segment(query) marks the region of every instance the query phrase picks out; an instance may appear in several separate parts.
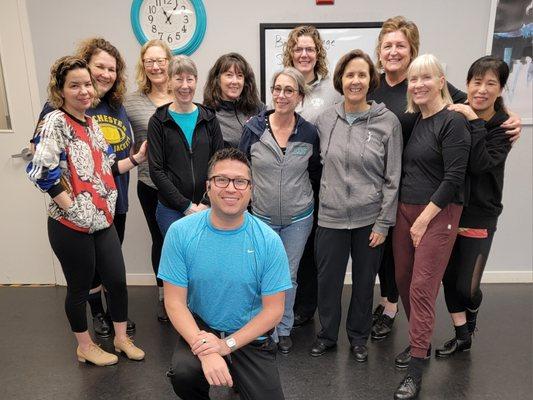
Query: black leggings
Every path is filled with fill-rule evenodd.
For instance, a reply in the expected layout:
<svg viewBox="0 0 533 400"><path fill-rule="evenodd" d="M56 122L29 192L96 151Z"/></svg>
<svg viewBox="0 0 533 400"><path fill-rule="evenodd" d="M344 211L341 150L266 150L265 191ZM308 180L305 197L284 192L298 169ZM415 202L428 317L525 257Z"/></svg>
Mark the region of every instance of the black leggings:
<svg viewBox="0 0 533 400"><path fill-rule="evenodd" d="M124 240L125 233L126 213L122 214L115 214L113 221L121 246ZM93 281L91 285L91 289L94 289L100 286L102 283L101 277L99 276L98 271L95 271Z"/></svg>
<svg viewBox="0 0 533 400"><path fill-rule="evenodd" d="M123 322L127 320L127 293L125 271L125 267L119 240L114 226L90 234L79 232L65 226L52 218L48 218L48 235L51 246L60 263L67 282L67 293L65 301L65 310L73 332L78 333L87 331L86 304L95 272L97 270L109 295L110 302L109 309L112 320L116 322Z"/></svg>
<svg viewBox="0 0 533 400"><path fill-rule="evenodd" d="M380 267L378 274L380 282L380 289L381 297L387 298L390 303L397 303L399 298L399 293L396 285L395 274L395 268L392 245L392 227L389 231L384 243L384 251Z"/></svg>
<svg viewBox="0 0 533 400"><path fill-rule="evenodd" d="M445 273L443 279L443 284L447 308L450 313L464 312L467 308L471 310L477 310L481 303L482 299L482 292L480 289L480 284L482 276L490 250L494 234L494 231L489 231L488 238L471 238L458 235Z"/></svg>
<svg viewBox="0 0 533 400"><path fill-rule="evenodd" d="M137 193L151 236L152 241L151 254L152 267L157 279L157 286L162 287L163 283L161 279L157 278L158 270L161 254L163 242L163 237L156 219L156 211L158 200L157 196L158 191L138 180L137 189Z"/></svg>

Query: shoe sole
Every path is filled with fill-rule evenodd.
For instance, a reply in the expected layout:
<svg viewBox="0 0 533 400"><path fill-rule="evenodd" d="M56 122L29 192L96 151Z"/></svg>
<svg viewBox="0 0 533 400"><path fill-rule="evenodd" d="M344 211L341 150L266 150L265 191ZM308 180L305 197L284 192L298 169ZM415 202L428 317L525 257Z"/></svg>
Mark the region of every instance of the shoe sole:
<svg viewBox="0 0 533 400"><path fill-rule="evenodd" d="M279 353L284 354L282 355L286 355L290 353L292 349L286 350L282 350L278 348Z"/></svg>
<svg viewBox="0 0 533 400"><path fill-rule="evenodd" d="M374 341L380 341L387 338L390 334L389 332L389 334L382 336L375 336L371 335L371 339Z"/></svg>
<svg viewBox="0 0 533 400"><path fill-rule="evenodd" d="M435 357L438 358L449 358L453 356L454 354L464 352L468 352L470 351L470 347L469 349L458 350L450 354L445 355L435 352Z"/></svg>
<svg viewBox="0 0 533 400"><path fill-rule="evenodd" d="M111 363L99 364L97 364L89 360L79 357L78 356L78 361L84 363L90 364L96 366L109 366L114 365L118 363L118 357L117 360Z"/></svg>
<svg viewBox="0 0 533 400"><path fill-rule="evenodd" d="M321 353L310 353L310 356L314 357L318 357L322 356L327 352L325 351Z"/></svg>
<svg viewBox="0 0 533 400"><path fill-rule="evenodd" d="M130 358L127 354L127 353L119 349L115 348L115 352L119 354L123 354L123 356L124 356L130 360L135 361L140 361L144 360L145 356L144 356L141 358Z"/></svg>
<svg viewBox="0 0 533 400"><path fill-rule="evenodd" d="M354 356L355 360L359 363L366 363L368 360L368 358L362 359L360 359Z"/></svg>

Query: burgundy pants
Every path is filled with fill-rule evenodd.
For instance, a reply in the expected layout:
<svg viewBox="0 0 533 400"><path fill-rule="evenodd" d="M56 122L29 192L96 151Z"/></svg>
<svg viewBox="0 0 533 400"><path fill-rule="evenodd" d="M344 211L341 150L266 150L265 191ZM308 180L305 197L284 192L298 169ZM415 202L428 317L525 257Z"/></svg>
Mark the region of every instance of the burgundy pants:
<svg viewBox="0 0 533 400"><path fill-rule="evenodd" d="M410 228L426 206L399 203L396 224L393 234L393 247L396 281L399 292L409 323L409 336L412 356L424 358L430 345L435 319L435 304L441 282L457 235L458 225L462 210L462 205L450 204L439 212L430 223L418 247L414 249L410 233Z"/></svg>

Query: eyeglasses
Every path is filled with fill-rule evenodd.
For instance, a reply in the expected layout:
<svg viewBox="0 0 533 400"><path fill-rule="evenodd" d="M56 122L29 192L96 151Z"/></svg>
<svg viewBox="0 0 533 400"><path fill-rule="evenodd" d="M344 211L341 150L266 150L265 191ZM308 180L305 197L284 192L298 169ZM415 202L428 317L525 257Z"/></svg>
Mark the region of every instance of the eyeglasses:
<svg viewBox="0 0 533 400"><path fill-rule="evenodd" d="M244 178L233 178L233 179L223 176L212 176L209 180L213 181L215 186L219 188L227 188L231 181L235 189L240 190L246 190L251 183L251 180Z"/></svg>
<svg viewBox="0 0 533 400"><path fill-rule="evenodd" d="M316 48L312 47L307 47L303 48L301 47L297 47L293 50L295 54L301 54L305 51L306 53L311 55L316 53Z"/></svg>
<svg viewBox="0 0 533 400"><path fill-rule="evenodd" d="M161 67L165 66L167 64L168 60L167 58L160 58L156 59L147 59L143 60L144 66L149 67L153 67L156 62L158 66Z"/></svg>
<svg viewBox="0 0 533 400"><path fill-rule="evenodd" d="M283 88L280 86L275 86L271 88L271 92L273 96L280 96L282 92L283 92L286 98L291 98L297 91L297 90L289 86Z"/></svg>

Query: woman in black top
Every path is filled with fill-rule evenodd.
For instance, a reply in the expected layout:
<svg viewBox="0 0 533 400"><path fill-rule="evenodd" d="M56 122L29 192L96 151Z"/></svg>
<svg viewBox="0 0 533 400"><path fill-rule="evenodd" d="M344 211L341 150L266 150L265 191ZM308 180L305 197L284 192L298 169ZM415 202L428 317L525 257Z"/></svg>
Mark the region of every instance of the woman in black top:
<svg viewBox="0 0 533 400"><path fill-rule="evenodd" d="M446 342L442 348L436 350L436 357L448 357L456 352L471 349L471 336L475 329L477 313L482 299L480 282L496 228L498 216L502 213L502 196L505 162L511 146L502 124L508 117L503 105L501 94L509 75L509 68L503 60L488 55L475 61L470 68L467 75L467 86L468 104L460 104L449 106L454 110L463 114L470 123L472 144L468 171L470 187L469 200L462 213L458 235L443 281L447 308L451 314L456 333L456 337Z"/></svg>
<svg viewBox="0 0 533 400"><path fill-rule="evenodd" d="M470 147L470 137L468 124L464 116L447 108L452 102L448 92L442 66L433 55L421 55L414 60L408 69L408 112L419 112L412 132L403 154L403 165L399 204L393 238L396 281L409 323L410 346L396 357L396 366L402 368L408 367L407 373L395 393L395 399L415 399L420 389L423 368L430 349L430 342L435 320L435 303L441 281L453 247L464 200L464 181Z"/></svg>
<svg viewBox="0 0 533 400"><path fill-rule="evenodd" d="M418 56L420 42L418 28L414 23L401 16L396 16L385 21L379 34L376 49L377 66L383 70L380 81L380 85L368 95L369 99L374 100L378 103L383 102L398 118L402 126L403 142L406 147L419 113L407 113L407 70L412 60ZM379 272L381 295L381 300L374 313L374 322L371 335L374 340L385 339L391 331L397 310L398 292L396 285L394 273L394 261L392 253L392 235L389 235L385 243L384 254ZM514 141L518 138L520 130L520 118L516 116L505 121L504 128L509 129L510 140ZM446 83L453 103L464 103L467 95L449 83Z"/></svg>

